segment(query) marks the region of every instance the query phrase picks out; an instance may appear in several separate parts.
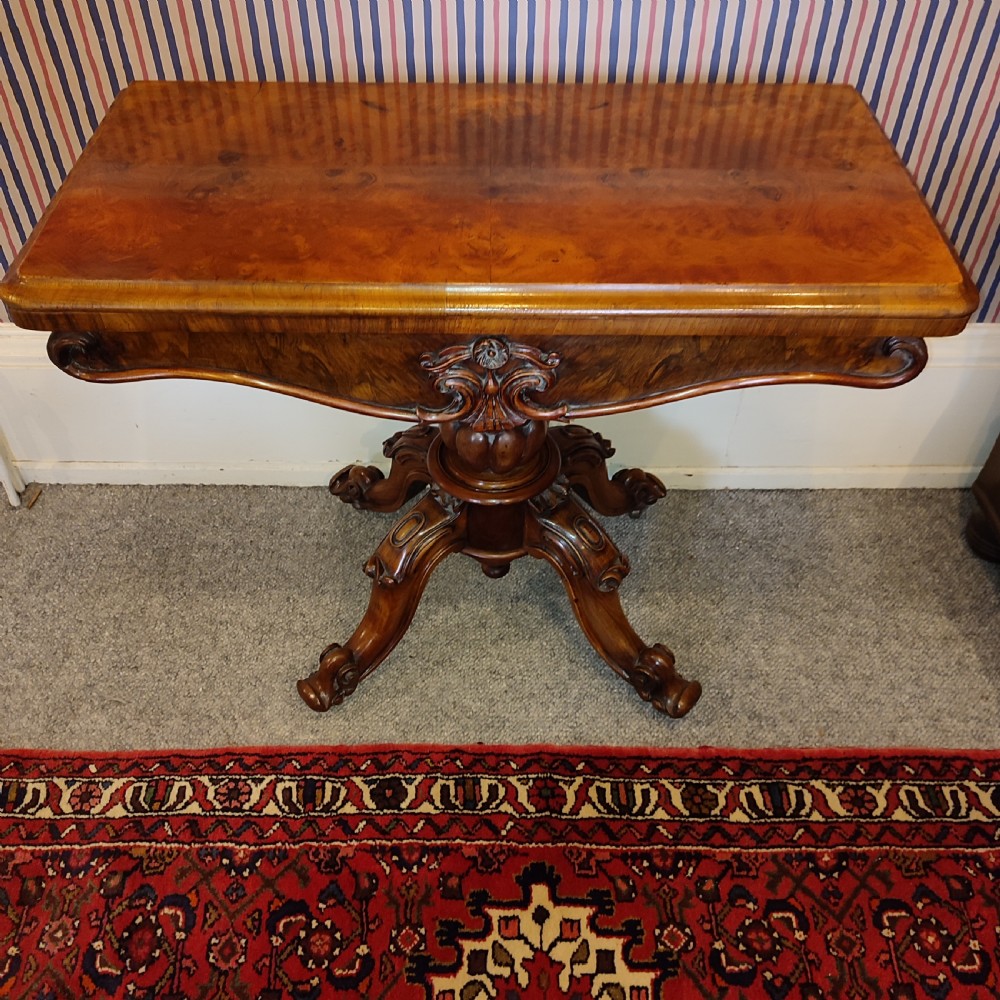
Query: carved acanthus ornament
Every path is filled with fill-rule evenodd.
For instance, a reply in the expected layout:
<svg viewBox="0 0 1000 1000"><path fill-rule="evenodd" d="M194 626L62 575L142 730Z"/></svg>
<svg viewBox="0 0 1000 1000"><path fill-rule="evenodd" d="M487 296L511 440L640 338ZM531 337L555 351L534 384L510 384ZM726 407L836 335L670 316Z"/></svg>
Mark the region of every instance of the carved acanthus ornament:
<svg viewBox="0 0 1000 1000"><path fill-rule="evenodd" d="M417 416L420 421L441 424L458 421L478 432L494 433L521 426L529 421L545 421L565 417L567 406L545 407L531 398L548 390L555 382L560 356L554 352L543 352L533 347L509 342L500 337L484 337L470 344L452 346L435 353L426 353L421 357L420 364L433 378L434 389L453 398L448 405L438 410L418 406Z"/></svg>
<svg viewBox="0 0 1000 1000"><path fill-rule="evenodd" d="M550 389L555 382L560 355L497 337L483 337L469 344L457 345L421 356L421 366L429 373L438 392L451 397L451 401L440 409L418 407L416 413L421 422L434 424L439 428L443 445L467 469L490 477L505 474L537 457L545 444L548 421L565 417L566 405L551 407L539 403L536 397Z"/></svg>

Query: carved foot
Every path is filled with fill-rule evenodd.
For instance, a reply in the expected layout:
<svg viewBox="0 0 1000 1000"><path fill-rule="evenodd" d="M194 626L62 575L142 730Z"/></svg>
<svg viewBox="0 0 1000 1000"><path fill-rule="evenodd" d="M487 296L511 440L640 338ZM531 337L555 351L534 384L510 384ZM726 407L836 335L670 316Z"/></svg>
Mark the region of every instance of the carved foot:
<svg viewBox="0 0 1000 1000"><path fill-rule="evenodd" d="M629 515L638 517L643 510L665 496L667 490L658 478L639 469L624 469L609 478L605 461L614 454L614 449L604 436L577 425L550 427L549 433L562 454L562 472L574 491L599 513L609 516Z"/></svg>
<svg viewBox="0 0 1000 1000"><path fill-rule="evenodd" d="M374 670L399 642L412 620L427 582L435 567L450 553L461 550L465 543L465 508L446 509L429 493L394 525L366 564L365 571L373 580L369 604L362 621L345 645L332 644L323 652L317 670L297 685L299 693L308 706L317 711L325 711L354 692L359 682Z"/></svg>
<svg viewBox="0 0 1000 1000"><path fill-rule="evenodd" d="M327 647L321 655L318 669L308 678L301 680L297 683L297 690L302 698L309 707L318 712L325 712L333 705L338 705L355 690L360 679L360 671L352 651L334 643Z"/></svg>
<svg viewBox="0 0 1000 1000"><path fill-rule="evenodd" d="M672 717L680 717L688 712L701 695L700 683L688 681L675 671L673 654L660 643L649 647L633 630L622 609L617 590L629 569L628 562L598 523L593 520L572 495L560 496L558 489L532 503L526 534L529 554L545 559L553 565L563 580L579 624L593 647L617 673L629 682L643 699Z"/></svg>
<svg viewBox="0 0 1000 1000"><path fill-rule="evenodd" d="M350 465L339 471L330 481L329 488L333 495L359 509L387 512L399 510L402 506L429 485L431 480L427 470L427 451L437 432L432 427L418 426L396 433L385 442L382 453L393 461L387 478L376 466Z"/></svg>
<svg viewBox="0 0 1000 1000"><path fill-rule="evenodd" d="M699 682L686 680L674 670L674 657L671 651L660 643L643 649L627 674L627 678L643 700L651 702L656 709L674 718L684 716L700 698L702 688Z"/></svg>
<svg viewBox="0 0 1000 1000"><path fill-rule="evenodd" d="M347 466L336 473L331 479L329 485L330 493L344 502L350 504L357 509L371 509L367 498L373 486L384 481L384 475L378 467L356 464Z"/></svg>

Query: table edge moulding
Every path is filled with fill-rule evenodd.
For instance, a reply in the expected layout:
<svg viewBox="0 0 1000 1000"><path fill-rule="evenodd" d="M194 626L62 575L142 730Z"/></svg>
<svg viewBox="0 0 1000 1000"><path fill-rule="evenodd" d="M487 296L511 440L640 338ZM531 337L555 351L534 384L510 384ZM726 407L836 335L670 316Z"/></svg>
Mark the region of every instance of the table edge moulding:
<svg viewBox="0 0 1000 1000"><path fill-rule="evenodd" d="M388 655L408 628L430 574L449 553L464 553L495 578L525 554L550 562L566 587L579 624L596 651L654 707L674 717L687 713L702 689L678 674L669 648L642 640L626 619L617 593L630 565L595 516L637 515L665 494L662 482L639 469L607 470L614 449L601 435L571 422L739 387L815 382L884 389L908 382L927 364L925 337L957 334L977 307L977 291L895 152L857 92L840 85L462 85L142 83L123 90L0 285L0 295L17 325L50 331L49 356L60 369L80 379L108 383L165 377L209 379L268 389L354 412L410 422L384 444L390 468L352 464L331 478L332 494L362 510L404 511L364 567L372 582L369 607L351 638L328 646L298 692L317 711L339 703Z"/></svg>

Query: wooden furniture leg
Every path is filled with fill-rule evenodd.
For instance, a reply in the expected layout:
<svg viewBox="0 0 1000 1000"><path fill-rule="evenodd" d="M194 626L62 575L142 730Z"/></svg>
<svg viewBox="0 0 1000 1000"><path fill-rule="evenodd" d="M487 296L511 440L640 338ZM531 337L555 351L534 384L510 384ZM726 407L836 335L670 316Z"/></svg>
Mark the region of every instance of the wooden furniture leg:
<svg viewBox="0 0 1000 1000"><path fill-rule="evenodd" d="M318 669L297 685L300 696L315 711L325 711L353 693L359 682L376 668L398 643L411 623L428 580L435 567L448 555L462 549L465 541L465 511L460 505L453 509L442 505L433 493L428 493L394 524L364 568L373 581L368 608L360 624L345 645L332 644L322 653Z"/></svg>
<svg viewBox="0 0 1000 1000"><path fill-rule="evenodd" d="M591 507L606 516L617 516L627 513L632 516L639 516L643 510L666 495L666 488L658 478L637 468L623 469L610 478L607 472L606 460L614 455L615 450L606 438L579 425L570 424L550 427L549 434L559 448L562 459L562 472L572 487Z"/></svg>
<svg viewBox="0 0 1000 1000"><path fill-rule="evenodd" d="M343 645L333 643L323 653L316 671L297 685L300 695L311 708L322 712L339 703L391 652L411 622L431 572L448 554L459 551L477 560L489 577L503 576L512 560L527 555L548 560L558 571L568 591L577 620L594 649L656 709L676 718L687 713L700 697L701 685L677 674L672 653L663 644L646 645L633 630L622 609L616 590L629 571L629 562L574 494L584 496L605 514L637 513L664 494L662 483L638 469L609 479L605 462L613 450L603 438L579 426L541 427L541 436L528 428L522 438L531 443L528 458L499 477L467 468L449 447L451 435L429 427L416 427L392 436L384 451L394 460L388 478L372 467L351 465L332 478L331 493L361 509L394 510L430 481L432 489L393 526L365 567L373 582L368 609L353 636Z"/></svg>
<svg viewBox="0 0 1000 1000"><path fill-rule="evenodd" d="M567 490L558 485L531 503L532 514L526 525L526 546L529 554L547 560L560 574L569 595L578 622L593 647L612 668L635 688L641 698L672 717L680 717L687 713L701 696L701 685L696 681L688 681L675 672L673 654L662 644L648 645L641 640L626 618L617 593L620 584L629 571L629 563L603 529Z"/></svg>
<svg viewBox="0 0 1000 1000"><path fill-rule="evenodd" d="M392 461L388 478L376 466L350 465L341 470L332 477L328 488L333 495L359 509L393 513L429 485L430 479L427 469L427 449L437 432L431 426L416 426L396 433L384 442L383 454Z"/></svg>
<svg viewBox="0 0 1000 1000"><path fill-rule="evenodd" d="M431 490L397 522L365 567L374 582L366 615L346 645L332 644L322 654L318 670L298 684L300 695L316 711L341 703L396 645L412 620L430 573L447 554L459 551L477 560L489 577L503 576L512 560L528 555L548 560L562 576L579 623L595 650L654 707L674 717L686 714L699 698L702 687L676 674L673 655L665 646L645 644L630 626L616 593L629 564L602 528L587 513L574 493L606 515L637 514L666 493L661 481L635 468L609 477L605 460L614 453L608 441L583 427L550 424L564 415L564 406L545 407L532 398L553 384L559 356L499 338L488 337L421 356L421 366L431 374L436 389L452 400L440 409L417 408L420 424L388 439L384 453L393 460L388 478L371 466L352 465L332 477L330 492L359 509L393 511L429 485Z"/></svg>

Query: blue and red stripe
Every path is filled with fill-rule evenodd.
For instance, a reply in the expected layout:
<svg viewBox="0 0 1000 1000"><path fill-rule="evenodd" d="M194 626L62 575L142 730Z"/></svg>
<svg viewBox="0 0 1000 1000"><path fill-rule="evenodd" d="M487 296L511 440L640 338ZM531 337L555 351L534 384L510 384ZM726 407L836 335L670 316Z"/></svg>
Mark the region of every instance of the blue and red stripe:
<svg viewBox="0 0 1000 1000"><path fill-rule="evenodd" d="M1000 113L995 83L1000 76L1000 0L703 0L282 0L166 0L137 4L132 0L0 0L0 69L6 76L0 134L0 174L4 179L0 260L8 263L116 92L132 78L365 80L560 81L820 80L849 82L860 88L984 287L980 318L1000 319L997 258Z"/></svg>

